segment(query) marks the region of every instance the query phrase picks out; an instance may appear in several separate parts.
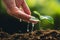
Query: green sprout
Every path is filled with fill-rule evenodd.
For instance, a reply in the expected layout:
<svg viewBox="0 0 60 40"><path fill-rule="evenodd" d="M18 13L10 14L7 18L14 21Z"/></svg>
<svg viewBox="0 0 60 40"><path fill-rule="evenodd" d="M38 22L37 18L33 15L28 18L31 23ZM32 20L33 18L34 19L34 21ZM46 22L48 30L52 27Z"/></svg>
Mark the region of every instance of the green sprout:
<svg viewBox="0 0 60 40"><path fill-rule="evenodd" d="M44 16L40 15L40 13L36 11L33 11L35 15L36 14L39 18L39 24L38 22L39 26L38 28L40 31L41 27L41 26L45 26L49 24L54 24L54 19L50 16Z"/></svg>

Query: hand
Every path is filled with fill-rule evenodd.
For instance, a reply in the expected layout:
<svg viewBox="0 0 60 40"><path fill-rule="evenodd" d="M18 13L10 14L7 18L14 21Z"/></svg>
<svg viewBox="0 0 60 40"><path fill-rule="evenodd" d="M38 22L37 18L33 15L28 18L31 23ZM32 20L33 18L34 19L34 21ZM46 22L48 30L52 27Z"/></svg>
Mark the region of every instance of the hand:
<svg viewBox="0 0 60 40"><path fill-rule="evenodd" d="M3 0L6 6L7 11L10 15L15 17L19 19L21 19L27 22L36 23L38 22L36 21L29 20L32 16L31 17L31 12L29 8L24 0ZM20 8L21 8L21 9L20 10Z"/></svg>

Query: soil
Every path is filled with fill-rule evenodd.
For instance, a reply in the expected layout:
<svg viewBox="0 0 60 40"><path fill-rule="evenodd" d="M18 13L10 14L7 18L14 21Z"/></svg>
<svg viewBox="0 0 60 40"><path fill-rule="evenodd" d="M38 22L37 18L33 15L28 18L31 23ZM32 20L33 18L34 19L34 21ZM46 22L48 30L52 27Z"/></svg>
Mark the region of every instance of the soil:
<svg viewBox="0 0 60 40"><path fill-rule="evenodd" d="M13 34L11 35L5 32L0 32L0 40L60 40L60 31L58 30L41 30L39 31L35 30L35 31L27 33L22 34L18 33Z"/></svg>

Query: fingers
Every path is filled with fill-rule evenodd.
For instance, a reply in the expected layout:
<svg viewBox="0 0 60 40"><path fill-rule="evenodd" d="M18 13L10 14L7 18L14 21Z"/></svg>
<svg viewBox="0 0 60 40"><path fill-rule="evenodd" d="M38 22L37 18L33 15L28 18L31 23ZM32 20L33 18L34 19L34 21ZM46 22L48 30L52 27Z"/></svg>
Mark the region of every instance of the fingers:
<svg viewBox="0 0 60 40"><path fill-rule="evenodd" d="M36 23L36 22L28 20L21 20L28 23Z"/></svg>
<svg viewBox="0 0 60 40"><path fill-rule="evenodd" d="M36 24L38 21L30 20L31 17L31 15L29 15L23 12L22 10L21 11L18 11L17 10L13 13L8 10L8 12L10 15L15 17L19 19L21 19L24 20L25 22L33 23ZM17 12L16 12L17 11Z"/></svg>
<svg viewBox="0 0 60 40"><path fill-rule="evenodd" d="M34 23L35 24L39 22L39 20L34 20L30 18L31 19L26 20L28 19L22 20L29 23ZM32 17L32 16L31 15L31 17Z"/></svg>
<svg viewBox="0 0 60 40"><path fill-rule="evenodd" d="M16 5L19 9L22 5L22 9L25 10L23 11L29 15L31 15L31 13L29 8L25 1L26 0L16 0Z"/></svg>
<svg viewBox="0 0 60 40"><path fill-rule="evenodd" d="M23 0L15 0L16 4L16 5L19 9L21 5L23 1Z"/></svg>
<svg viewBox="0 0 60 40"><path fill-rule="evenodd" d="M26 22L35 23L36 23L36 21L28 20L31 18L31 14L30 10L24 0L23 0L22 7L24 11L24 12L17 7L16 8L15 0L4 0L5 3L7 7L8 11L10 15L15 17L19 19L25 20Z"/></svg>
<svg viewBox="0 0 60 40"><path fill-rule="evenodd" d="M16 7L15 0L3 0L3 1L8 9L11 10L15 8Z"/></svg>
<svg viewBox="0 0 60 40"><path fill-rule="evenodd" d="M34 21L28 20L22 20L25 22L30 23L34 23L34 24L38 23L38 21Z"/></svg>
<svg viewBox="0 0 60 40"><path fill-rule="evenodd" d="M28 13L26 14L31 15L31 12L28 6L25 1L26 0L23 0L22 7L25 13Z"/></svg>

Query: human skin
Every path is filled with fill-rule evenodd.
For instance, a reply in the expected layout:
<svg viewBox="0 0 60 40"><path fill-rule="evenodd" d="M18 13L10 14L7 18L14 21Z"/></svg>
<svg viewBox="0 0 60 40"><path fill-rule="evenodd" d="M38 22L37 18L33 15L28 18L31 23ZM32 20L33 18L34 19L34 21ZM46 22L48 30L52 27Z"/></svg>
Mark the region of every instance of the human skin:
<svg viewBox="0 0 60 40"><path fill-rule="evenodd" d="M33 23L37 23L37 21L29 20L32 16L31 17L31 12L25 1L26 0L3 0L3 1L5 4L7 11L10 15L15 17L19 19L21 19L27 22ZM21 9L20 10L20 8L21 8Z"/></svg>

